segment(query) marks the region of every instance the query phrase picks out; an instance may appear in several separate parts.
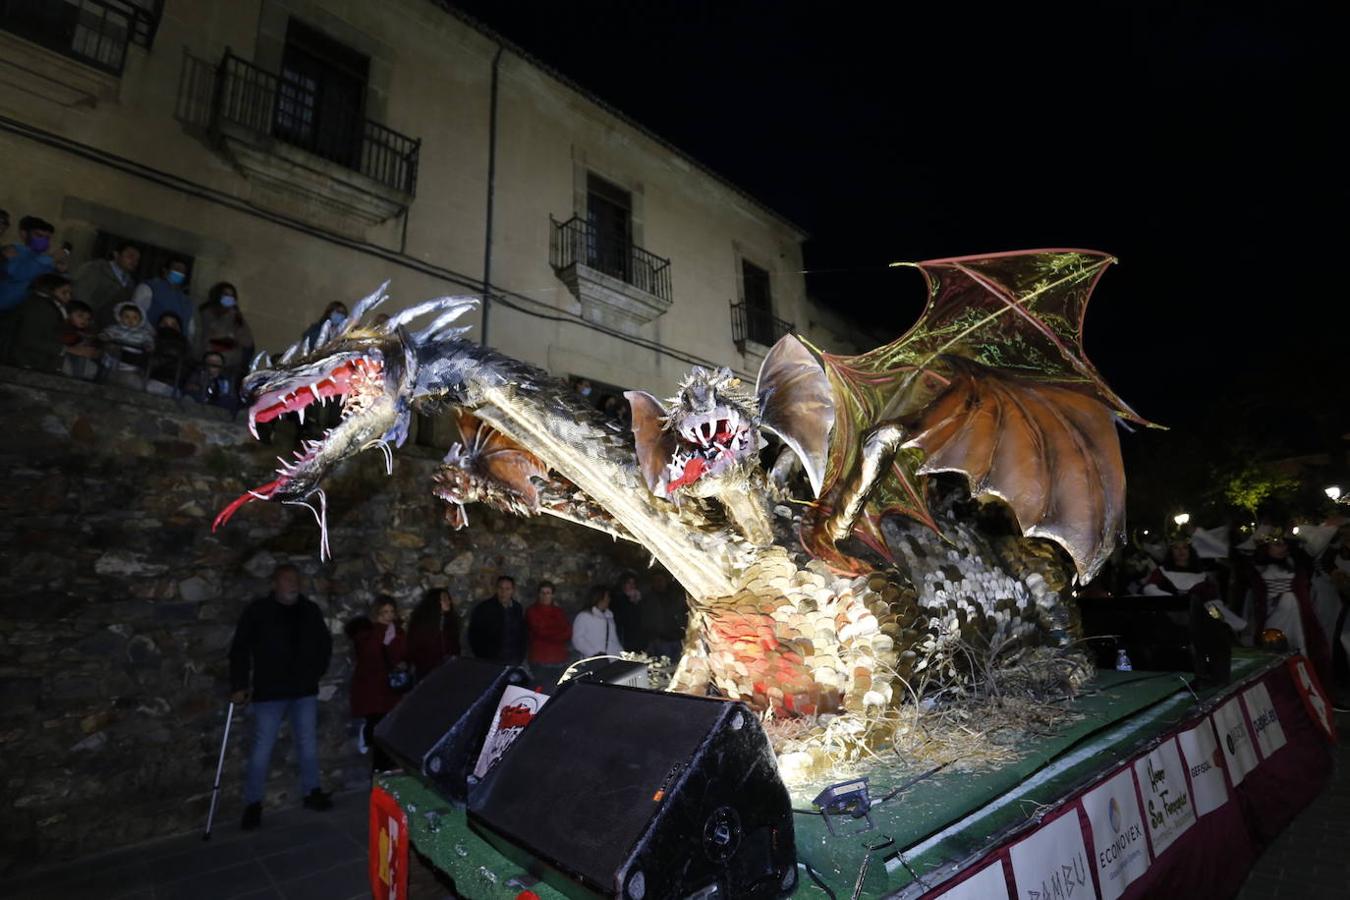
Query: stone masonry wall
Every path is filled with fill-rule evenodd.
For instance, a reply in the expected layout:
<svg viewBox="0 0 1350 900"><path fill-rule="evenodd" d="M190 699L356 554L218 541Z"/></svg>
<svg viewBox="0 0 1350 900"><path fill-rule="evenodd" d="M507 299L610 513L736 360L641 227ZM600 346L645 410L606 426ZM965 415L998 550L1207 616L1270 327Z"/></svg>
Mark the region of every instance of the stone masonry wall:
<svg viewBox="0 0 1350 900"><path fill-rule="evenodd" d="M378 452L349 460L328 485L332 562L319 562L317 525L306 510L251 502L217 535L209 531L214 513L247 488L265 482L285 446L261 446L221 410L10 369L0 369L0 784L0 873L203 826L225 717L228 671L226 653L236 619L247 601L266 593L273 565L286 560L300 566L306 594L324 609L334 637L334 661L320 691L320 736L325 785L334 789L368 784L368 758L356 754L346 696L352 655L340 627L381 591L398 596L405 617L425 587L447 586L463 618L472 602L489 594L498 574L512 574L524 599L542 577L556 581L562 603L574 612L589 586L647 564L646 551L553 519L517 520L472 508L470 529L452 533L426 487L436 457L411 450L397 454L392 478ZM245 737L251 724L246 715L231 734L218 826L237 828ZM290 739L284 735L273 758L267 805L299 803Z"/></svg>

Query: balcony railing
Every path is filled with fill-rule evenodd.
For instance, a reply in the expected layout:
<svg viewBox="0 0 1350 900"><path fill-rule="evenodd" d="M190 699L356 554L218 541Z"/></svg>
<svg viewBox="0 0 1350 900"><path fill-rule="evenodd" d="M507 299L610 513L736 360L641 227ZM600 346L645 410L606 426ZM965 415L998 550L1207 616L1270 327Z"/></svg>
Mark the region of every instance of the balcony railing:
<svg viewBox="0 0 1350 900"><path fill-rule="evenodd" d="M162 0L143 0L139 3L128 0L0 0L0 28L41 46L120 77L125 66L127 48L134 43L147 48L151 46L159 22Z"/></svg>
<svg viewBox="0 0 1350 900"><path fill-rule="evenodd" d="M187 54L179 90L178 118L218 132L228 123L300 148L396 190L414 195L421 142L366 118L353 110L320 105L313 89L263 70L228 51L218 66Z"/></svg>
<svg viewBox="0 0 1350 900"><path fill-rule="evenodd" d="M550 261L553 268L560 271L578 263L622 281L668 303L672 301L671 273L670 260L659 257L628 241L600 234L587 220L577 215L563 223L550 216L552 227L550 242Z"/></svg>
<svg viewBox="0 0 1350 900"><path fill-rule="evenodd" d="M747 340L763 346L772 346L781 338L795 329L794 324L774 316L770 311L755 307L751 307L743 302L731 305L731 319L733 340L740 349L744 351Z"/></svg>

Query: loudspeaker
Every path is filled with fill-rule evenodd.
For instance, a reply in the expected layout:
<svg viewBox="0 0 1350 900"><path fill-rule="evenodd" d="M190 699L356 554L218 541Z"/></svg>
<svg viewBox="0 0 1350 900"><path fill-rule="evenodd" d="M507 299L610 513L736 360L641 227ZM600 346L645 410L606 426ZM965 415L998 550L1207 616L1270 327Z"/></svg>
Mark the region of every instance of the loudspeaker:
<svg viewBox="0 0 1350 900"><path fill-rule="evenodd" d="M408 771L421 776L446 797L462 802L466 799L467 777L472 771L504 688L509 684L522 685L528 680L523 670L474 659L458 658L447 660L416 685L376 727L374 733L375 741Z"/></svg>
<svg viewBox="0 0 1350 900"><path fill-rule="evenodd" d="M716 887L717 896L758 899L788 895L797 883L792 809L769 743L755 716L743 704L587 681L568 681L541 710L498 763L474 788L468 802L469 824L500 852L568 896L655 900L684 897Z"/></svg>

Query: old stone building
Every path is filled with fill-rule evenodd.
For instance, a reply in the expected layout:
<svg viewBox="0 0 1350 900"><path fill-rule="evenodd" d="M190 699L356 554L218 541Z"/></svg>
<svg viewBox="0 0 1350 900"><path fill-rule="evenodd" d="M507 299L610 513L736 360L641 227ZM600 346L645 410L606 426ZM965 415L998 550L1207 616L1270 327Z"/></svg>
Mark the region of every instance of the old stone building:
<svg viewBox="0 0 1350 900"><path fill-rule="evenodd" d="M33 213L54 222L78 261L102 254L119 237L148 246L141 268L148 273L169 254L189 257L191 294L199 303L216 280L233 282L260 348L283 349L335 299L350 301L390 278L396 306L443 294L492 294L474 323L488 344L559 374L665 394L691 364L729 365L752 378L767 346L789 326L831 349L841 342L805 297L800 229L627 117L444 5L428 0L267 0L247 5L218 0L61 0L48 4L16 4L0 26L0 157L7 161L3 205L15 217Z"/></svg>
<svg viewBox="0 0 1350 900"><path fill-rule="evenodd" d="M334 300L350 301L391 278L395 309L439 294L490 294L471 334L563 377L588 378L604 391L637 386L664 395L691 365L727 365L752 378L768 345L791 326L826 349L849 349L853 327L806 299L799 229L642 127L442 4L425 0L264 0L247 4L217 0L21 0L0 4L0 208L53 221L74 262L100 257L122 238L141 245L143 278L173 256L187 259L193 301L222 279L234 283L260 349L284 348ZM263 592L273 564L296 562L335 633L338 651L320 696L325 782L335 787L364 785L368 766L350 742L342 624L381 591L411 604L427 586L448 586L462 605L488 594L497 573L515 574L525 590L548 577L573 607L592 585L648 563L643 551L561 523L481 517L472 531L449 532L425 486L436 451L405 446L388 481L380 459L355 459L331 484L334 561L319 561L314 523L291 510L261 504L217 535L210 519L275 454L220 409L8 368L0 373L1 455L7 488L0 497L0 749L5 765L0 872L201 825L224 719L225 649L242 605ZM269 803L295 801L284 750L275 756ZM223 816L233 826L242 734L235 732Z"/></svg>

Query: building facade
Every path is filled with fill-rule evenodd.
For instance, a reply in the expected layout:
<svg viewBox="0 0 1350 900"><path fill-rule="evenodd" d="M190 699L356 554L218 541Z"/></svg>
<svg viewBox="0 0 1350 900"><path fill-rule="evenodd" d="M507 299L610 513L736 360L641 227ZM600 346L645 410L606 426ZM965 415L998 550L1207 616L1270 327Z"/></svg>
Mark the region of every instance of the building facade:
<svg viewBox="0 0 1350 900"><path fill-rule="evenodd" d="M442 294L489 294L471 334L560 376L667 395L690 365L726 365L753 379L767 346L791 328L829 349L850 349L807 299L802 271L802 230L635 123L452 9L431 0L265 0L247 5L219 0L0 0L0 156L7 161L3 205L15 219L33 213L57 224L56 242L71 241L74 261L96 257L121 237L147 246L143 271L172 254L189 258L191 294L200 303L214 281L232 282L260 349L283 349L334 300L353 301L390 278L394 309Z"/></svg>

